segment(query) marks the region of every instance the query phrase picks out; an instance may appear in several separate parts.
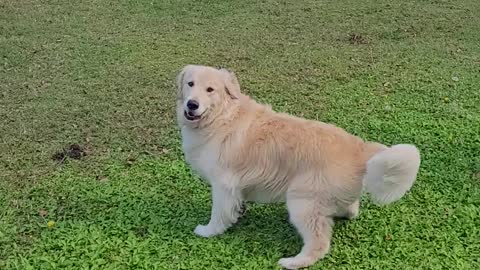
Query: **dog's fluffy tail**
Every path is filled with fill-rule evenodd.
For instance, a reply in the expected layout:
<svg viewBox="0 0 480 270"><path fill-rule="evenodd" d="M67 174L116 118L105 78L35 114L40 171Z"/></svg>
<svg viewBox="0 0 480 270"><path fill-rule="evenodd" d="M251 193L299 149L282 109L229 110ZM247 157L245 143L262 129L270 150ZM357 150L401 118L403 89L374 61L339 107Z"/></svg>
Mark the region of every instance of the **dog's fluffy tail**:
<svg viewBox="0 0 480 270"><path fill-rule="evenodd" d="M372 143L372 147L376 153L367 161L367 167L363 182L364 190L370 194L374 203L378 205L383 205L391 203L401 198L412 186L416 178L420 164L420 154L418 150L414 145L406 144L395 145L388 148L382 145Z"/></svg>

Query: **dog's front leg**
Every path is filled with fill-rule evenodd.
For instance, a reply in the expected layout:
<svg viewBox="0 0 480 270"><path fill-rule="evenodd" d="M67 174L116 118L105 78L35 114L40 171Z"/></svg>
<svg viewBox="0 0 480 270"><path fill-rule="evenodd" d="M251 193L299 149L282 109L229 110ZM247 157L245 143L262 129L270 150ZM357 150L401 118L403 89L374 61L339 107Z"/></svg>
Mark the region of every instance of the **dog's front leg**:
<svg viewBox="0 0 480 270"><path fill-rule="evenodd" d="M234 224L238 219L242 213L243 206L242 203L241 192L219 185L212 185L212 202L211 219L207 225L198 225L194 231L198 235L204 237L209 237L221 234Z"/></svg>

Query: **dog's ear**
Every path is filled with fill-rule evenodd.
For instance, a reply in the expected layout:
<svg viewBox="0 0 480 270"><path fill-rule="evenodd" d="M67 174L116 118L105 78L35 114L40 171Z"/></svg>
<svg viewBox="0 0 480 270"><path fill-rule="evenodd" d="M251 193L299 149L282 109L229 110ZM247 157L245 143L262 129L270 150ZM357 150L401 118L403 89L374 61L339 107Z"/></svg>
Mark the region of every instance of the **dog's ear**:
<svg viewBox="0 0 480 270"><path fill-rule="evenodd" d="M187 65L183 67L177 75L176 78L176 83L177 89L176 93L177 95L177 99L182 99L183 97L183 92L182 94L183 89L184 77L187 72L192 68L193 68L193 65Z"/></svg>
<svg viewBox="0 0 480 270"><path fill-rule="evenodd" d="M225 90L228 95L233 99L238 99L239 95L241 94L239 81L234 73L224 68L220 68L219 70L224 74L225 80Z"/></svg>

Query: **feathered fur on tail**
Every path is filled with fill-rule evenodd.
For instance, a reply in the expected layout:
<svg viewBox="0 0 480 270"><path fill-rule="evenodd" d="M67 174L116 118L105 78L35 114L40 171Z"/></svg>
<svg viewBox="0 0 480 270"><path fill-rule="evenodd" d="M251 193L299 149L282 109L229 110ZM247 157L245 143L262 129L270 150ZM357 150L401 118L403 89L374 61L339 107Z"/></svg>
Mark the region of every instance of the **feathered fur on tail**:
<svg viewBox="0 0 480 270"><path fill-rule="evenodd" d="M391 203L401 198L412 186L416 178L420 164L420 154L418 150L414 145L404 144L399 144L379 151L370 158L367 163L367 168L363 184L364 190L370 194L374 202L378 205L382 205Z"/></svg>

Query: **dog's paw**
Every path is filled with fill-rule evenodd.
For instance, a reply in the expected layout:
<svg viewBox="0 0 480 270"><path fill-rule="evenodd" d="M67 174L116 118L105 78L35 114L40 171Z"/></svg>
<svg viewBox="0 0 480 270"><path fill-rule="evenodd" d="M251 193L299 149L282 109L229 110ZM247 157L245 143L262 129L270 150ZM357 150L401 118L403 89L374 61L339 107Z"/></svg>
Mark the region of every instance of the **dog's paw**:
<svg viewBox="0 0 480 270"><path fill-rule="evenodd" d="M279 264L283 267L287 269L296 269L303 268L307 267L311 265L316 262L312 258L304 256L297 256L295 257L283 258L278 261Z"/></svg>
<svg viewBox="0 0 480 270"><path fill-rule="evenodd" d="M210 237L217 235L222 233L222 231L215 228L211 228L213 227L211 226L198 225L193 232L199 236L207 238Z"/></svg>
<svg viewBox="0 0 480 270"><path fill-rule="evenodd" d="M278 261L278 262L283 268L290 269L297 269L297 267L295 267L293 260L293 258L283 258Z"/></svg>

